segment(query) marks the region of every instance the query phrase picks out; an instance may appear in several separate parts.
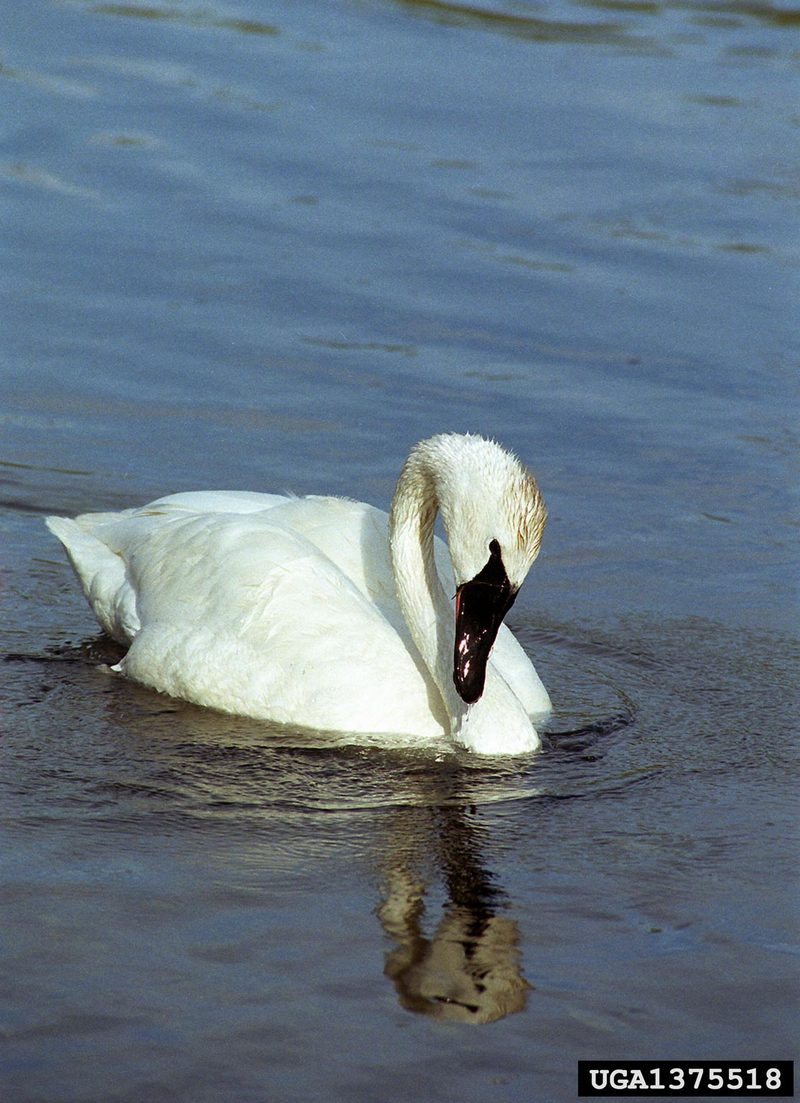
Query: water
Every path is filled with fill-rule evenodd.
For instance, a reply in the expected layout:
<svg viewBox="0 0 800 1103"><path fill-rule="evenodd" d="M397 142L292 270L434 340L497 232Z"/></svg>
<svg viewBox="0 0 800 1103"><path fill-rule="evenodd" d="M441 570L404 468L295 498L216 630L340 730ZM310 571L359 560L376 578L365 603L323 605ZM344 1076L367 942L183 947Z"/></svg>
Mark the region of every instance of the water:
<svg viewBox="0 0 800 1103"><path fill-rule="evenodd" d="M798 1007L796 830L797 634L796 554L797 251L797 11L786 4L569 2L452 4L412 1L115 4L36 1L2 9L3 350L0 383L2 846L2 1096L4 1103L261 1102L267 1100L574 1100L577 1059L778 1059L795 1055ZM535 469L551 510L542 554L510 618L557 703L541 755L492 763L464 755L342 747L163 699L103 671L119 654L97 631L42 515L133 505L170 491L206 487L345 493L387 507L398 468L412 442L441 429L478 430L509 444Z"/></svg>

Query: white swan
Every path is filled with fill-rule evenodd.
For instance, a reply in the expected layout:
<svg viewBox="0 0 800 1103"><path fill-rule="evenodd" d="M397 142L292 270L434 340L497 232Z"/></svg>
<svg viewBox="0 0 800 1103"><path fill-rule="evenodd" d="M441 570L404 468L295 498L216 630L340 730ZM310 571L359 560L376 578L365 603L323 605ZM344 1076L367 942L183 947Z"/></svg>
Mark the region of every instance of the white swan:
<svg viewBox="0 0 800 1103"><path fill-rule="evenodd" d="M517 459L497 444L472 435L443 434L419 443L412 451L400 474L389 515L366 504L330 497L290 498L259 493L195 492L168 496L136 510L47 519L48 527L63 543L87 598L103 629L130 649L116 668L132 679L167 694L232 713L325 731L436 738L446 732L475 752L494 754L527 752L540 745L532 720L550 711L549 697L529 659L502 621L539 550L546 512L536 481ZM433 533L436 512L441 510L450 550Z"/></svg>

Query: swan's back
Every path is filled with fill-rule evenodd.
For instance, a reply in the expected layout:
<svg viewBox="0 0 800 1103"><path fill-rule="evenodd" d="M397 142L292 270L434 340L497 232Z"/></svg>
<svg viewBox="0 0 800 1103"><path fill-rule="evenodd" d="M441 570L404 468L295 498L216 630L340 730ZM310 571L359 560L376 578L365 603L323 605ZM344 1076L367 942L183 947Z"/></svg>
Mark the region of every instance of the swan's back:
<svg viewBox="0 0 800 1103"><path fill-rule="evenodd" d="M337 499L288 499L264 494L265 508L258 508L258 495L174 495L143 508L115 514L86 514L74 520L50 518L47 525L63 541L85 594L103 628L118 641L132 645L119 667L126 675L166 693L226 711L303 726L344 731L415 732L436 736L447 730L447 719L424 674L419 660L397 629L386 563L373 556L373 571L365 561L362 545L386 528L378 510ZM336 548L338 564L302 532Z"/></svg>
<svg viewBox="0 0 800 1103"><path fill-rule="evenodd" d="M82 514L76 518L48 517L45 523L63 544L86 597L104 630L120 643L130 644L141 627L135 591L129 571L132 549L168 520L191 513L212 514L264 511L286 501L285 497L247 492L190 492L167 496L140 508L116 512Z"/></svg>

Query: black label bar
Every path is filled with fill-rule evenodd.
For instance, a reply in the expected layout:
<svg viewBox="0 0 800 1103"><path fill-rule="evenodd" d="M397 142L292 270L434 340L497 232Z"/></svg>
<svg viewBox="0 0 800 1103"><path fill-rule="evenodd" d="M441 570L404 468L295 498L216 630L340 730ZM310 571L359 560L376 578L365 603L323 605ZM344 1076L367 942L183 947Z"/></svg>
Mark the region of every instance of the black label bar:
<svg viewBox="0 0 800 1103"><path fill-rule="evenodd" d="M784 1098L794 1096L794 1061L683 1061L616 1062L584 1060L578 1062L578 1097L627 1097L641 1100L654 1099L705 1097Z"/></svg>

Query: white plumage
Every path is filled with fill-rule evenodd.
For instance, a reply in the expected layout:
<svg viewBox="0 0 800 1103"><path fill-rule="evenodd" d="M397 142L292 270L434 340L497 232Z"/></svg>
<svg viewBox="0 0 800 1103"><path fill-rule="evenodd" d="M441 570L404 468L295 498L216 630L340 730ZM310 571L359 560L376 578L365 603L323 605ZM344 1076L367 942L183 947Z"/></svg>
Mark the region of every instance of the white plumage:
<svg viewBox="0 0 800 1103"><path fill-rule="evenodd" d="M46 520L64 545L87 598L105 632L130 647L117 668L128 677L167 694L224 711L317 730L435 738L448 734L477 752L501 754L534 750L539 741L530 716L547 714L550 700L529 659L504 624L500 629L487 668L483 694L470 706L460 698L453 683L454 595L457 586L474 578L486 562L491 541L498 541L509 580L516 591L537 553L546 514L534 480L511 454L480 437L447 434L417 444L402 472L389 515L367 504L329 497L294 498L245 492L200 492L171 495L137 509ZM437 508L441 509L451 551L432 534Z"/></svg>

